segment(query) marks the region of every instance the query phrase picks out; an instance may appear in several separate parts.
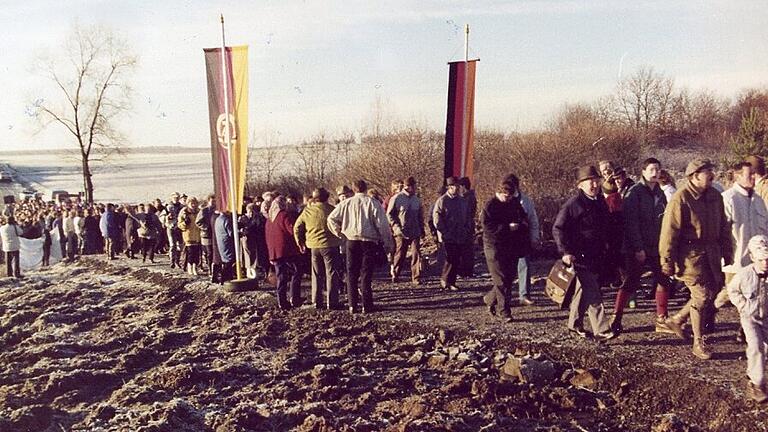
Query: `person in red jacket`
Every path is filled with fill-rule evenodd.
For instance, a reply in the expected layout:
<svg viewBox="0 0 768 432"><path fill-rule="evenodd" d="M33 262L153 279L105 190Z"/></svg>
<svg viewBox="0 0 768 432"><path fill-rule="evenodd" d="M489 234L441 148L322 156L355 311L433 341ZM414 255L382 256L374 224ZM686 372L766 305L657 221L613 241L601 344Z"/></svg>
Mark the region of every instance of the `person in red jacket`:
<svg viewBox="0 0 768 432"><path fill-rule="evenodd" d="M277 282L276 288L278 305L279 309L288 309L301 306L301 298L300 294L301 282L300 259L301 255L294 238L293 227L295 220L295 215L287 210L287 201L282 195L275 198L271 204L265 228L266 241L270 261L275 266ZM290 291L290 303L287 297Z"/></svg>

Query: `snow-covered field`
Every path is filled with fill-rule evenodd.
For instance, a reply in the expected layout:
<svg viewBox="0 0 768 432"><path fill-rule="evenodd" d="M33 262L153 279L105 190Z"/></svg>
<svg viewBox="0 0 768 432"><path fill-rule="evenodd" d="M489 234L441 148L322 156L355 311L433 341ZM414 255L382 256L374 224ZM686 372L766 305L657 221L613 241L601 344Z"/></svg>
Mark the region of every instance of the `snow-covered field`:
<svg viewBox="0 0 768 432"><path fill-rule="evenodd" d="M111 160L109 165L95 165L93 176L95 200L105 202L142 202L157 198L165 199L174 191L200 197L212 192L213 188L211 158L209 149L185 149L178 150L170 149L162 153L155 150L138 150ZM0 154L0 163L8 164L15 172L17 181L48 196L52 190L65 190L73 194L82 190L82 178L78 159L58 151L38 154L24 154L4 153Z"/></svg>

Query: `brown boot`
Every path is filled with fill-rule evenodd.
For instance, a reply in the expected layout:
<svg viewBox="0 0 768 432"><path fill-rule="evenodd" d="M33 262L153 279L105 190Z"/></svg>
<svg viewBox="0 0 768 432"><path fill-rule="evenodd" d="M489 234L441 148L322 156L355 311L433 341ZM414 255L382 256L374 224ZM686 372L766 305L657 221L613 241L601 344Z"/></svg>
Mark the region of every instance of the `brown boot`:
<svg viewBox="0 0 768 432"><path fill-rule="evenodd" d="M681 324L674 318L668 318L660 322L660 321L657 317L656 326L656 332L668 332L677 335L681 339L686 340L686 335L683 329Z"/></svg>
<svg viewBox="0 0 768 432"><path fill-rule="evenodd" d="M768 401L768 396L762 387L754 384L750 381L747 386L747 393L750 398L759 403L763 403Z"/></svg>
<svg viewBox="0 0 768 432"><path fill-rule="evenodd" d="M702 338L695 339L693 344L692 353L697 357L703 360L707 360L711 359L712 355L711 351L709 349L705 343Z"/></svg>

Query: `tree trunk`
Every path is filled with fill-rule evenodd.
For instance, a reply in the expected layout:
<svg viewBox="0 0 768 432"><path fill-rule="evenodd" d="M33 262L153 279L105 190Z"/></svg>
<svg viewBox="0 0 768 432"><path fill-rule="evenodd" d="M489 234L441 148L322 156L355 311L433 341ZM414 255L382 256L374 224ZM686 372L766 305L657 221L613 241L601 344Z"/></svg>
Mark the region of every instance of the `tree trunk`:
<svg viewBox="0 0 768 432"><path fill-rule="evenodd" d="M91 204L93 203L93 189L92 174L90 170L89 161L87 156L82 155L82 171L84 187L85 197L85 202Z"/></svg>

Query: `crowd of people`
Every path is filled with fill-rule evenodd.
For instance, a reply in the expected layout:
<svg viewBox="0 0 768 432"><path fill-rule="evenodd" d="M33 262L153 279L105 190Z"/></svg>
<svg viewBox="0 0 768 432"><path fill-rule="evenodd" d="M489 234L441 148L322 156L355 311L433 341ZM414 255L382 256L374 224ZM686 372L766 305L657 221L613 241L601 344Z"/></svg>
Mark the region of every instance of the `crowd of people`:
<svg viewBox="0 0 768 432"><path fill-rule="evenodd" d="M519 179L511 173L499 181L493 194L480 206L468 178L448 177L439 198L430 206L420 200L416 178L393 181L389 196L383 196L361 180L337 188L334 195L321 186L300 199L273 191L245 200L242 213L237 215L238 234L228 209L217 209L215 197L209 196L201 207L199 199L174 193L165 204L158 199L146 204L114 206L70 201L60 204L29 200L6 208L0 234L9 276L20 277L18 238L44 238L43 266L48 266L51 248L59 248L65 260L74 260L79 255L102 254L111 261L120 253L131 259L154 262L156 254L168 254L170 266L195 275L205 273L218 284L242 276L270 281L276 286L277 306L283 310L302 306L301 285L303 274L311 277L310 301L315 307L369 313L375 310L372 282L376 267L388 265L391 282L398 282L407 268L412 285L421 285L426 275L421 243L429 228L438 246L441 289L458 291L457 279L473 275L477 221L482 235L482 250L493 285L483 298L490 315L511 322L514 287L520 305L532 305L529 268L531 255L540 246L541 230L533 201L522 191ZM714 331L716 312L729 302L738 307L747 354L750 396L761 402L768 400L764 368L768 334L768 208L768 181L764 159L754 156L731 167L733 185L727 190L714 181L714 165L708 160L692 160L685 170L686 181L679 190L658 159L648 158L640 164L635 182L624 169L606 161L577 169L574 195L563 204L553 224L552 235L563 263L574 268L576 274L566 327L576 336L608 341L624 332L622 320L626 307L634 308L640 283L650 275L656 310L655 331L687 339L686 323L690 321L693 355L706 360L713 356L703 337ZM668 302L673 289L682 283L691 294L683 308L670 315ZM617 288L612 317L607 314L603 303L602 286ZM236 250L242 250L243 274L235 274Z"/></svg>

